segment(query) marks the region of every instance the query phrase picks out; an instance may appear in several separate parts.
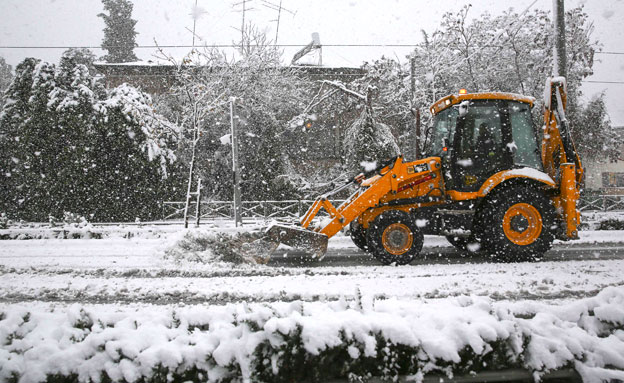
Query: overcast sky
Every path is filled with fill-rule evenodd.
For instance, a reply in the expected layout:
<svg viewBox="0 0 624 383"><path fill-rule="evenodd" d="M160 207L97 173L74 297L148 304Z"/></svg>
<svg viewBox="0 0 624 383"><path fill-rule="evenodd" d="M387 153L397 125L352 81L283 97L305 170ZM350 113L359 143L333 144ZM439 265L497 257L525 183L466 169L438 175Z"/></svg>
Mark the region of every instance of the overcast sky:
<svg viewBox="0 0 624 383"><path fill-rule="evenodd" d="M443 0L436 2L413 0L281 0L286 11L282 11L279 28L278 43L304 45L311 41L311 32L319 32L322 44L414 44L421 40L421 29L431 32L437 27L444 12L457 10L466 4L472 4L470 15L475 18L486 11L496 15L512 5L520 12L529 7L552 10L552 0L517 0L512 2L500 0ZM96 15L103 10L100 0L0 0L0 46L99 46L103 36L103 21ZM190 45L192 41L193 14L198 14L196 28L197 44L229 44L239 38L242 14L242 0L197 0L198 9L194 11L195 0L135 0L133 16L137 21L137 44L142 45L153 45L155 40L161 45ZM624 52L624 0L566 0L566 9L583 4L595 25L593 37L602 43L604 52ZM336 66L359 66L363 61L376 59L384 55L404 59L410 48L384 47L323 47L323 65ZM624 125L624 104L620 95L624 89L624 84L585 83L583 87L586 97L605 90L611 120L617 125ZM624 82L624 54L598 54L594 75L586 80ZM260 28L265 29L271 38L275 38L277 12L267 7L267 3L279 4L280 0L246 0L249 9L245 16ZM36 57L56 63L64 49L16 49L0 48L0 55L14 66L26 57ZM141 60L153 59L154 50L137 48L135 52ZM289 61L298 48L285 47L285 60ZM174 55L182 56L189 48L171 51ZM94 49L96 55L103 55L102 51Z"/></svg>

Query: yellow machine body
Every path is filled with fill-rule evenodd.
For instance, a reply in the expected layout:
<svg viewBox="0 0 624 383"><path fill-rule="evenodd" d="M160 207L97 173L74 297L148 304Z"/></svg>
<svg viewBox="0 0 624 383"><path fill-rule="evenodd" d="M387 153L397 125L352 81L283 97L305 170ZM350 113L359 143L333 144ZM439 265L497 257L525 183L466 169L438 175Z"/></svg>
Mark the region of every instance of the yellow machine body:
<svg viewBox="0 0 624 383"><path fill-rule="evenodd" d="M449 182L444 155L434 156L413 161L405 161L401 155L367 176L360 175L354 179L357 189L348 199L338 206L334 206L327 195L318 197L300 221L300 227L295 231L282 226L271 231L273 239L283 242L292 237L299 238L299 244L307 242L315 255L322 257L327 247L327 239L335 235L353 222L361 233L360 240L363 244L376 238L365 234L373 229L378 231L380 240L390 253L404 254L418 236L410 232L418 229L405 220L405 216L417 216L422 210L434 214L464 215L469 223L485 225L476 218L487 200L491 209L494 202L488 200L488 196L495 191L502 190L510 185L521 185L549 197L555 209L557 222L564 224L564 238L571 239L578 238L578 228L580 216L576 207L578 200L583 171L576 151L571 141L565 118L565 79L548 79L546 93L547 97L544 113L545 126L541 140L541 169L503 169L488 175L482 183L472 185L465 180L470 190L454 187L453 182ZM543 231L550 230L542 220L539 209L521 201L512 205L493 222L520 249L539 238ZM535 102L533 98L515 94L490 92L484 93L450 95L439 100L429 108L434 117L450 108L467 107L472 102L510 102L532 108ZM437 230L448 238L453 234L442 225ZM328 217L314 220L322 209ZM392 223L390 216L397 218L397 223Z"/></svg>

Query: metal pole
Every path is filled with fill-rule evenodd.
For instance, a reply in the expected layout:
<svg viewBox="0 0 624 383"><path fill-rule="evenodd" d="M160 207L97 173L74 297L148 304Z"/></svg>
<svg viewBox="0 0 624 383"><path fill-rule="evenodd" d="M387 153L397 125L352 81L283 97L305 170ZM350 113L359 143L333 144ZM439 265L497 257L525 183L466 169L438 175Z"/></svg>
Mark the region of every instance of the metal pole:
<svg viewBox="0 0 624 383"><path fill-rule="evenodd" d="M416 94L415 76L416 68L416 61L415 57L410 57L410 90L411 92L410 105L413 117L414 117L414 128L413 135L414 133L413 148L413 159L418 159L420 156L420 111L416 108L415 104Z"/></svg>
<svg viewBox="0 0 624 383"><path fill-rule="evenodd" d="M553 19L555 35L554 58L554 68L553 68L555 76L567 77L567 73L565 37L565 17L564 0L553 0L553 7L554 19Z"/></svg>
<svg viewBox="0 0 624 383"><path fill-rule="evenodd" d="M242 3L243 8L242 13L242 17L241 36L241 49L244 49L243 46L245 38L244 33L245 35L245 20L246 4L246 0L243 0Z"/></svg>
<svg viewBox="0 0 624 383"><path fill-rule="evenodd" d="M185 207L184 212L184 229L188 228L188 216L189 208L192 192L191 193L194 173L195 160L196 154L196 149L197 143L199 136L198 132L197 115L197 106L195 102L193 110L193 136L192 153L190 165L188 183L187 190Z"/></svg>
<svg viewBox="0 0 624 383"><path fill-rule="evenodd" d="M197 14L195 14L193 20L193 32L192 43L193 49L195 46L195 38L196 24ZM195 6L194 13L197 13L197 0L195 0Z"/></svg>
<svg viewBox="0 0 624 383"><path fill-rule="evenodd" d="M200 223L201 209L200 210L201 192L201 178L198 178L197 186L196 199L196 214L195 227L199 227Z"/></svg>
<svg viewBox="0 0 624 383"><path fill-rule="evenodd" d="M416 152L416 159L420 159L422 151L423 153L425 148L421 148L420 142L421 134L421 113L419 108L416 108L416 138L415 142Z"/></svg>
<svg viewBox="0 0 624 383"><path fill-rule="evenodd" d="M241 209L240 182L239 154L238 149L238 141L236 124L234 120L235 110L235 98L230 99L231 134L233 162L233 178L234 182L233 186L234 192L234 218L236 228L240 225L242 226Z"/></svg>

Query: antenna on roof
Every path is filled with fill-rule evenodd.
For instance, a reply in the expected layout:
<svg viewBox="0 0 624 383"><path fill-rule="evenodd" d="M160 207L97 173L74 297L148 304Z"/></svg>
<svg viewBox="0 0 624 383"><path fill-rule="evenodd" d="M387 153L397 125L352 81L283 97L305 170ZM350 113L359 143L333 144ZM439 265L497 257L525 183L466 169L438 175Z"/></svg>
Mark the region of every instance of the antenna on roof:
<svg viewBox="0 0 624 383"><path fill-rule="evenodd" d="M296 13L290 10L283 7L282 8L282 4L283 0L280 0L278 4L272 2L267 0L261 0L262 4L261 5L267 8L278 12L278 15L276 20L272 20L270 21L275 21L277 22L276 31L275 44L277 44L278 37L279 33L279 29L281 17L281 12L284 11L289 13L295 17Z"/></svg>

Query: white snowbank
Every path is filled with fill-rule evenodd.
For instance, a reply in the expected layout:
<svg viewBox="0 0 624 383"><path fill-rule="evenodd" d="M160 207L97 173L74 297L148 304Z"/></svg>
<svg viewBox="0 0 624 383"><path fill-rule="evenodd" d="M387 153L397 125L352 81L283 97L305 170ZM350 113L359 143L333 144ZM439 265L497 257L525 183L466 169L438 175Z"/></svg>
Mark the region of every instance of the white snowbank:
<svg viewBox="0 0 624 383"><path fill-rule="evenodd" d="M211 381L240 376L243 381L267 381L284 369L292 368L289 352L303 352L309 359L343 347L346 366L357 365L361 358L376 357L386 361L387 371L398 371L392 363L403 363L397 350L402 347L415 357L409 373L443 372L451 374L461 366L476 371L485 369L481 364L471 366L468 360L496 360L500 366L524 367L539 374L573 365L586 381L596 381L605 376L624 380L624 287L609 287L593 297L558 306L531 302L495 302L486 297L464 296L426 301L376 300L369 296L334 302L299 302L263 304L229 304L225 306L147 307L90 306L0 305L0 380L7 380L15 373L23 383L43 382L50 374L77 375L79 381L100 381L105 375L116 381L124 379L131 382L143 377L152 378L159 368L170 376L178 376L192 369L200 370Z"/></svg>

